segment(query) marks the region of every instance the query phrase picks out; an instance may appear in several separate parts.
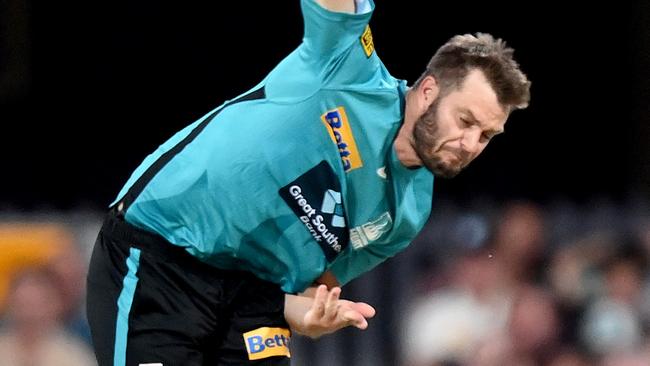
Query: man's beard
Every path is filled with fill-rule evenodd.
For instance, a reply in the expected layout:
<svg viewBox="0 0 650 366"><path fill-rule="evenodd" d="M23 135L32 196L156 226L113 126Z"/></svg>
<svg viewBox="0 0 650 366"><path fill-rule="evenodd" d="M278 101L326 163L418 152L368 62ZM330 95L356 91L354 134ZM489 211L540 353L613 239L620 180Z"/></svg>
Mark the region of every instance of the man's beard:
<svg viewBox="0 0 650 366"><path fill-rule="evenodd" d="M462 163L454 165L444 161L437 150L441 139L440 133L438 113L441 98L437 97L432 103L426 111L416 120L414 128L414 148L419 158L427 169L436 175L445 178L451 178L457 175L461 171L463 167ZM463 152L459 151L455 153L460 160Z"/></svg>

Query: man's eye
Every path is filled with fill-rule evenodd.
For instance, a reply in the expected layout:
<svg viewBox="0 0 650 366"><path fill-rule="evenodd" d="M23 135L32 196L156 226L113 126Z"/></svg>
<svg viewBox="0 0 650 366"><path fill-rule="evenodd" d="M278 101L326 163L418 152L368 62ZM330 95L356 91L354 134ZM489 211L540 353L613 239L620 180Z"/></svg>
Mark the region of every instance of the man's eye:
<svg viewBox="0 0 650 366"><path fill-rule="evenodd" d="M495 135L489 134L484 134L482 135L485 140L485 141L489 141L495 137Z"/></svg>
<svg viewBox="0 0 650 366"><path fill-rule="evenodd" d="M470 126L471 124L472 123L468 120L463 118L460 118L461 121L464 126Z"/></svg>

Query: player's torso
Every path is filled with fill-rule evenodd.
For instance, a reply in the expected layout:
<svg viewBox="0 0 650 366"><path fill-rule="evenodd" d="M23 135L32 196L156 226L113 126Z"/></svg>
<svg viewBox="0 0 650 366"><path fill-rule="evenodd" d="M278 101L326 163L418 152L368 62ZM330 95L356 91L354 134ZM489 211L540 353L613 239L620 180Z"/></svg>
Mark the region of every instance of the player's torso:
<svg viewBox="0 0 650 366"><path fill-rule="evenodd" d="M287 291L301 290L322 273L334 259L350 254L349 245L357 250L373 245L382 246L382 252L391 256L405 240L410 241L429 214L432 180L430 174L408 171L399 164L392 149L392 142L401 124L405 83L392 78L374 52L363 45L369 33L367 29L359 38L350 38L352 43L325 61L312 55L308 44L303 44L279 64L258 87L264 90L263 97L227 106L214 115L204 129L157 173L127 211L127 221L159 234L174 244L186 247L190 253L218 267L250 270L263 279L278 283ZM191 134L198 122L180 132L147 158L121 192L121 197L137 177L163 154Z"/></svg>

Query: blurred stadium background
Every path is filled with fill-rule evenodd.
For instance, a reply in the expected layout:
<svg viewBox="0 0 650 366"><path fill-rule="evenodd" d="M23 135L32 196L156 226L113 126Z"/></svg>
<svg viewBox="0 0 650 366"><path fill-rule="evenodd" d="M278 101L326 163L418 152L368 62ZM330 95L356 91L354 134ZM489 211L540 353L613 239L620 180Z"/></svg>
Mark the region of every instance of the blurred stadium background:
<svg viewBox="0 0 650 366"><path fill-rule="evenodd" d="M533 82L531 107L514 113L503 136L497 138L480 158L456 179L436 181L433 215L425 230L408 250L344 288L344 296L373 303L379 312L367 331L348 330L314 341L294 336L293 356L295 365L479 365L623 366L650 365L650 26L650 6L641 0L583 6L552 2L523 5L455 2L379 2L371 24L377 51L394 76L414 81L436 48L454 34L482 31L504 38ZM297 1L251 3L123 1L59 2L0 0L0 118L2 122L0 216L0 365L41 365L40 355L67 365L92 365L83 310L84 270L104 210L138 163L168 136L224 101L251 87L300 42L302 27Z"/></svg>

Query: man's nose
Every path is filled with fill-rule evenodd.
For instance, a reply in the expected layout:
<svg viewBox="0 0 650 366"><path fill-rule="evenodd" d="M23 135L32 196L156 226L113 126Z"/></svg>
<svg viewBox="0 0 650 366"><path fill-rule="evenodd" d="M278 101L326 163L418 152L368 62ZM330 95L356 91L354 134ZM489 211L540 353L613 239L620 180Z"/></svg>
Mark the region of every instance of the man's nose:
<svg viewBox="0 0 650 366"><path fill-rule="evenodd" d="M474 154L478 152L480 148L479 143L481 132L479 129L472 129L467 131L463 134L463 138L461 141L462 149L471 154Z"/></svg>

